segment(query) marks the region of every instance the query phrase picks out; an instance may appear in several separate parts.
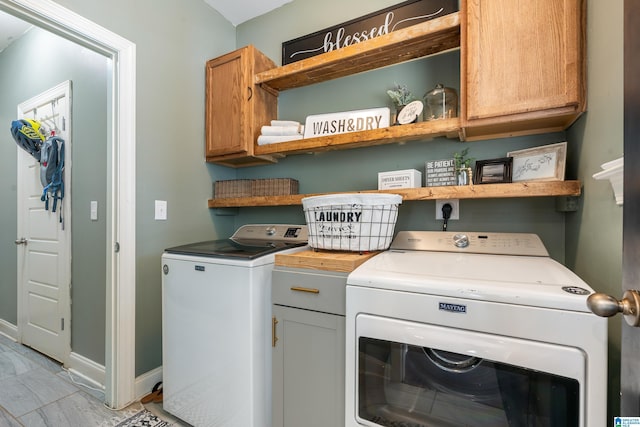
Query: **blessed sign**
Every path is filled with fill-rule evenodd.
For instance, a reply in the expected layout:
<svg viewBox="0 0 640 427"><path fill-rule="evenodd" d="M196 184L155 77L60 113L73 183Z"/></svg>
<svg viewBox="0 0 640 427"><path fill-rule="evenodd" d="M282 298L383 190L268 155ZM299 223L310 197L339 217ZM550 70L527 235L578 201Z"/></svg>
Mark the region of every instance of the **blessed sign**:
<svg viewBox="0 0 640 427"><path fill-rule="evenodd" d="M291 63L387 34L391 32L448 14L458 10L458 0L410 0L341 24L292 40L282 43L282 66Z"/></svg>
<svg viewBox="0 0 640 427"><path fill-rule="evenodd" d="M382 128L389 126L390 118L390 110L386 107L371 109L313 115L307 117L304 130L304 138L309 138L334 135L352 132L357 132Z"/></svg>

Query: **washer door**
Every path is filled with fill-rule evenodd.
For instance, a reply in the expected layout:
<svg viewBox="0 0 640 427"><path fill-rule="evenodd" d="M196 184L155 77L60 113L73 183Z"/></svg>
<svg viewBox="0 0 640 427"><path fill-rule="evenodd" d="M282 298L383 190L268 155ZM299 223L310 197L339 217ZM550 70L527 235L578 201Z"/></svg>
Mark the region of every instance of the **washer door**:
<svg viewBox="0 0 640 427"><path fill-rule="evenodd" d="M360 314L356 319L357 354L356 367L356 419L361 426L449 426L472 425L479 427L553 425L576 427L583 425L584 401L585 357L582 352L574 348L468 331Z"/></svg>

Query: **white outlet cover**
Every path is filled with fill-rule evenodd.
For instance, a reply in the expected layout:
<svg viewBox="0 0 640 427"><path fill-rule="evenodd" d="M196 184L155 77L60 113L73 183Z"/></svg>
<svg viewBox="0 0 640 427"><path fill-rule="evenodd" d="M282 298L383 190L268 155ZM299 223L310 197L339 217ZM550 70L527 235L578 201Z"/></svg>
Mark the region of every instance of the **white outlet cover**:
<svg viewBox="0 0 640 427"><path fill-rule="evenodd" d="M446 199L444 200L436 200L436 220L443 220L442 210L443 204L449 203L452 207L452 211L451 216L448 220L459 220L460 211L459 210L459 199Z"/></svg>

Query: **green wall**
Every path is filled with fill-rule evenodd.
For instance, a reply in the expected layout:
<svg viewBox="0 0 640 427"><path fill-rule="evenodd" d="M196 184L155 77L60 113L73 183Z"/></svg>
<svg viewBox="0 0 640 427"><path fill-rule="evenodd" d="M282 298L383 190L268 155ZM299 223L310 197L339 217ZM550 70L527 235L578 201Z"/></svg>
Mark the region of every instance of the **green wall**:
<svg viewBox="0 0 640 427"><path fill-rule="evenodd" d="M67 152L67 165L72 165L72 301L72 351L100 363L104 363L105 347L104 340L105 318L94 313L105 313L106 247L106 186L108 65L106 58L35 27L23 37L0 53L0 121L4 130L0 136L0 195L4 202L0 206L2 225L0 232L0 267L4 273L0 277L0 318L12 324L17 325L16 247L13 242L17 236L16 221L16 169L17 147L9 131L11 120L15 119L18 104L66 80L72 80L72 152ZM98 221L89 221L90 200L98 201Z"/></svg>

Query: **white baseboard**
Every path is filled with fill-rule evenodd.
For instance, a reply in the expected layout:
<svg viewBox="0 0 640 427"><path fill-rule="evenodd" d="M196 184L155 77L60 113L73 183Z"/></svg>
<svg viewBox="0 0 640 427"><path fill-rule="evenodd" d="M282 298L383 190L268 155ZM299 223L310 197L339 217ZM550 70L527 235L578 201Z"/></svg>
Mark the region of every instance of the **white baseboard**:
<svg viewBox="0 0 640 427"><path fill-rule="evenodd" d="M158 382L162 381L163 371L161 366L138 376L135 380L135 393L136 399L140 399L142 397L150 393L153 388Z"/></svg>
<svg viewBox="0 0 640 427"><path fill-rule="evenodd" d="M72 352L70 356L69 370L74 374L83 378L87 382L94 386L104 390L105 378L106 378L105 367L76 353ZM157 383L162 381L162 374L163 376L162 366L161 366L138 376L135 380L134 390L136 401L149 393Z"/></svg>
<svg viewBox="0 0 640 427"><path fill-rule="evenodd" d="M68 369L74 374L83 378L87 382L94 386L104 390L105 378L106 378L105 367L77 353L70 352Z"/></svg>
<svg viewBox="0 0 640 427"><path fill-rule="evenodd" d="M12 324L5 320L1 319L0 320L0 333L7 336L17 342L18 334L17 326Z"/></svg>

